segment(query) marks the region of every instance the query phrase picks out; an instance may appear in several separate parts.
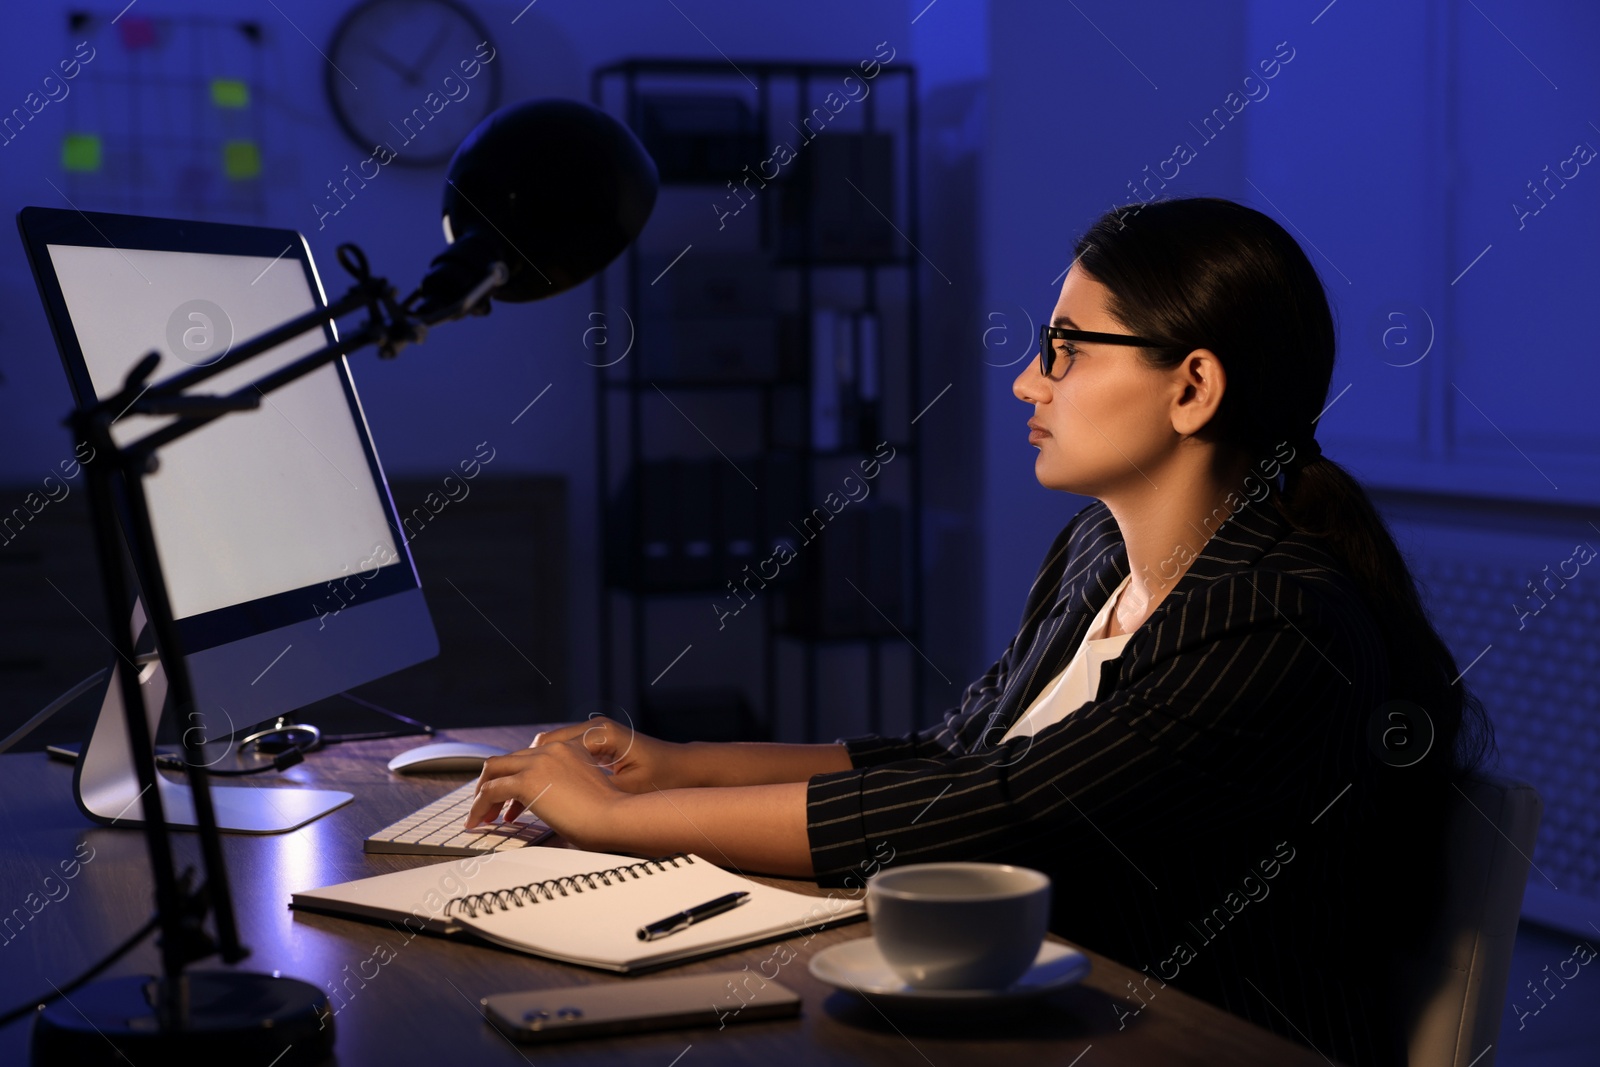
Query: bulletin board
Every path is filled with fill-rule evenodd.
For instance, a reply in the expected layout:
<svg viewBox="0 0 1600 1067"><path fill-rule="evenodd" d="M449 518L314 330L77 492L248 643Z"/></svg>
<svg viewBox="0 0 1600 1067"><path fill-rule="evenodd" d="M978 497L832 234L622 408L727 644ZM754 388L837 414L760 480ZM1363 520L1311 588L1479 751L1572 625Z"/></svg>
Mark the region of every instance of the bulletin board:
<svg viewBox="0 0 1600 1067"><path fill-rule="evenodd" d="M267 149L263 110L267 44L260 23L247 19L208 16L143 14L130 6L119 11L71 14L67 25L69 46L83 62L63 101L67 121L50 132L60 140L59 165L66 195L82 209L229 221L260 220L267 214L263 183L274 155Z"/></svg>

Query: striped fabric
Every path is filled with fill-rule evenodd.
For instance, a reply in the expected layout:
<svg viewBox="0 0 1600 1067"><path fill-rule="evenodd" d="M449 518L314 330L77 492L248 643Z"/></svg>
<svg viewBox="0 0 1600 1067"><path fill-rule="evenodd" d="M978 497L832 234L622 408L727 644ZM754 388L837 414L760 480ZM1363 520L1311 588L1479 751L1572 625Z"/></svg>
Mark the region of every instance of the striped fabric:
<svg viewBox="0 0 1600 1067"><path fill-rule="evenodd" d="M854 768L810 777L807 798L809 843L818 885L858 887L878 863L977 860L1023 864L1052 875L1054 932L1143 972L1104 1022L1121 1029L1171 984L1348 1064L1403 1064L1400 1010L1390 979L1395 936L1412 926L1430 855L1414 847L1415 873L1375 841L1431 841L1428 810L1405 793L1421 781L1376 760L1367 738L1387 687L1388 668L1379 632L1348 579L1314 536L1296 532L1270 504L1252 504L1218 528L1182 578L1114 659L1105 662L1096 699L1034 736L1001 741L1009 726L1065 663L1130 565L1118 527L1107 506L1097 501L1078 513L1057 536L1027 597L1021 628L1001 657L936 725L902 738L844 738Z"/></svg>

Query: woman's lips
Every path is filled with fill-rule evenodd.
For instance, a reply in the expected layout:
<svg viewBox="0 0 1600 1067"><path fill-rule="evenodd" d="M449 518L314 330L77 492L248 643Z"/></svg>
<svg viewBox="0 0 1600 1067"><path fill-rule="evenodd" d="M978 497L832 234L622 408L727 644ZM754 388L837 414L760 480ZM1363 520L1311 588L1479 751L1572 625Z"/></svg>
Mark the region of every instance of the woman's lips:
<svg viewBox="0 0 1600 1067"><path fill-rule="evenodd" d="M1028 436L1029 443L1037 443L1045 438L1050 436L1049 432L1039 429L1032 429Z"/></svg>

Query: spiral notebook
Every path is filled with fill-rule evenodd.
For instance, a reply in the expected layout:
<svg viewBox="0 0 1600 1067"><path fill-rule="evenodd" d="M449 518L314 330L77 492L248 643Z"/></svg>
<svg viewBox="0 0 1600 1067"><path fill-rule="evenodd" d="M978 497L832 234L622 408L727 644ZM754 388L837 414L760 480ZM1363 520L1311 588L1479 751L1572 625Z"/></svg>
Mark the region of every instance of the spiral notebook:
<svg viewBox="0 0 1600 1067"><path fill-rule="evenodd" d="M631 974L712 955L864 916L864 901L836 894L825 897L804 895L754 882L688 852L649 860L561 847L512 850L401 871L291 894L290 908L388 922L406 930L477 937L510 948L564 962ZM639 940L637 929L675 913L738 890L751 894L743 904L656 940Z"/></svg>

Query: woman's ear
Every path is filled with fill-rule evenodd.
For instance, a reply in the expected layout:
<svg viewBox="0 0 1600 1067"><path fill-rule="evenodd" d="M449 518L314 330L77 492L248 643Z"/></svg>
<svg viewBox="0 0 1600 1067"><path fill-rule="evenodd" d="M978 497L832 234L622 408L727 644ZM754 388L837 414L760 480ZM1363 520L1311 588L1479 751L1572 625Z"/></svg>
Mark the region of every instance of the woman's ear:
<svg viewBox="0 0 1600 1067"><path fill-rule="evenodd" d="M1175 431L1186 436L1195 434L1205 426L1216 414L1226 387L1226 374L1221 362L1211 350L1202 348L1193 350L1171 371L1175 388L1171 411L1172 424Z"/></svg>

